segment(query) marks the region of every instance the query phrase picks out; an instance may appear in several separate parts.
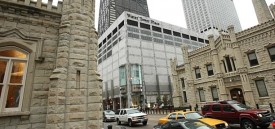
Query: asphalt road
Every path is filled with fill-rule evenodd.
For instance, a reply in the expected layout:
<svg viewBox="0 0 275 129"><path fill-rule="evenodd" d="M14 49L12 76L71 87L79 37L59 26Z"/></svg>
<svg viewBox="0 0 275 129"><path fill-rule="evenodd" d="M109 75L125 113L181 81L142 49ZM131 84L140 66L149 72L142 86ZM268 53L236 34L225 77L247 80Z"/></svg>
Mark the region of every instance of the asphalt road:
<svg viewBox="0 0 275 129"><path fill-rule="evenodd" d="M106 122L102 123L104 124L104 129L108 129L107 127L108 125L112 125L112 129L153 129L153 126L156 125L157 125L159 118L166 116L164 115L148 115L149 120L146 126L144 126L141 124L134 125L133 127L130 127L126 124L128 123L122 123L122 125L117 125L117 123L115 122ZM231 129L242 129L238 126L240 125L231 125ZM268 129L272 129L271 125Z"/></svg>

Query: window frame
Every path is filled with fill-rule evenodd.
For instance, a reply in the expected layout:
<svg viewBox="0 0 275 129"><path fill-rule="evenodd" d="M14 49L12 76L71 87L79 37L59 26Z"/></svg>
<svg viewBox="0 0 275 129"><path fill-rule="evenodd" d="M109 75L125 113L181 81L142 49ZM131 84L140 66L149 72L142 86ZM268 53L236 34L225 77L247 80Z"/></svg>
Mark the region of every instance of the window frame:
<svg viewBox="0 0 275 129"><path fill-rule="evenodd" d="M268 92L264 79L257 79L259 80L255 80L255 85L256 85L259 97L268 97L269 96ZM266 94L266 95L263 96L262 93L260 93L259 87L257 83L257 82L261 81L263 82ZM261 89L263 88L262 86Z"/></svg>
<svg viewBox="0 0 275 129"><path fill-rule="evenodd" d="M247 56L250 66L251 67L259 65L259 63L256 52L254 51L247 53ZM255 58L256 59L251 59L250 56L252 54L254 54ZM254 63L255 63L255 64L254 65Z"/></svg>
<svg viewBox="0 0 275 129"><path fill-rule="evenodd" d="M198 89L199 96L200 100L200 102L206 102L204 91L203 89ZM202 96L203 95L204 101L203 99L202 101ZM204 94L202 94L201 95L201 90L202 92Z"/></svg>
<svg viewBox="0 0 275 129"><path fill-rule="evenodd" d="M22 111L23 103L25 94L26 82L28 71L30 57L30 53L20 48L12 46L8 46L10 47L4 47L0 48L0 51L9 50L15 50L20 52L26 55L26 58L8 57L0 57L0 60L3 61L7 61L6 69L5 70L5 74L4 78L3 83L1 83L3 89L0 97L0 114L4 112L18 112ZM9 86L21 86L20 93L20 97L18 107L7 108L6 106L7 102L8 92ZM16 62L23 62L25 63L23 75L21 83L12 83L10 82L12 69L13 69L13 64ZM1 97L2 96L4 97Z"/></svg>
<svg viewBox="0 0 275 129"><path fill-rule="evenodd" d="M275 54L273 55L271 55L270 50L271 49L275 49L275 45L273 46L267 48L267 49L271 62L275 62Z"/></svg>
<svg viewBox="0 0 275 129"><path fill-rule="evenodd" d="M206 67L208 76L212 76L214 75L213 65L211 64L207 64ZM212 70L209 70L209 66L211 66ZM213 73L210 75L211 71Z"/></svg>
<svg viewBox="0 0 275 129"><path fill-rule="evenodd" d="M194 68L195 74L196 79L200 79L201 78L201 74L200 69L199 67L196 67ZM198 69L198 74L197 72Z"/></svg>
<svg viewBox="0 0 275 129"><path fill-rule="evenodd" d="M213 101L218 101L219 100L218 89L217 87L210 87L211 91L211 93ZM214 98L213 88L214 89L216 89L217 97L218 98Z"/></svg>

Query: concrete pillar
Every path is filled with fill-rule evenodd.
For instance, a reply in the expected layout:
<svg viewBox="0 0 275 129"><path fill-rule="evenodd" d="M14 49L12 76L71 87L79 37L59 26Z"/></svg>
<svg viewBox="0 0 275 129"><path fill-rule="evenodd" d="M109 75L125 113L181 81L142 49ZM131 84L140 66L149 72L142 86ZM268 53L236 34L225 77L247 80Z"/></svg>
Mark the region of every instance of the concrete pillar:
<svg viewBox="0 0 275 129"><path fill-rule="evenodd" d="M59 32L59 42L57 50L56 67L50 78L51 81L49 89L47 114L46 121L46 129L68 129L72 128L87 129L102 129L102 82L97 71L97 34L93 26L94 22L94 0L63 0L62 15Z"/></svg>
<svg viewBox="0 0 275 129"><path fill-rule="evenodd" d="M173 103L174 107L183 107L183 96L182 89L179 83L178 84L179 80L178 75L176 69L177 60L175 59L171 59L170 61L171 71L172 77L173 91L172 95Z"/></svg>
<svg viewBox="0 0 275 129"><path fill-rule="evenodd" d="M267 22L267 21L272 19L272 16L267 5L266 1L264 0L252 0L252 1L255 11L258 21L259 24L266 22Z"/></svg>
<svg viewBox="0 0 275 129"><path fill-rule="evenodd" d="M218 54L218 52L215 46L214 36L213 35L209 35L208 37L211 50L211 54L213 59L213 63L214 67L213 67L215 71L214 71L217 78L219 91L220 93L220 99L225 100L229 99L228 98L228 94L227 96L226 90L223 79L223 75L220 65L220 60Z"/></svg>
<svg viewBox="0 0 275 129"><path fill-rule="evenodd" d="M228 30L230 36L231 42L233 45L233 49L234 55L236 59L235 60L235 64L237 71L240 75L244 95L244 97L246 104L252 107L255 107L255 100L253 95L252 88L251 88L248 76L247 69L244 64L242 57L243 57L243 54L236 39L236 35L234 30L234 26L230 26L229 25Z"/></svg>
<svg viewBox="0 0 275 129"><path fill-rule="evenodd" d="M189 54L188 51L188 46L186 45L182 45L181 50L182 48L183 56L184 63L185 69L185 79L187 83L186 89L187 99L189 104L193 107L197 104L197 100L198 100L200 99L196 98L196 88L194 84L194 80L192 74L195 74L191 72L193 71L192 70L188 54Z"/></svg>

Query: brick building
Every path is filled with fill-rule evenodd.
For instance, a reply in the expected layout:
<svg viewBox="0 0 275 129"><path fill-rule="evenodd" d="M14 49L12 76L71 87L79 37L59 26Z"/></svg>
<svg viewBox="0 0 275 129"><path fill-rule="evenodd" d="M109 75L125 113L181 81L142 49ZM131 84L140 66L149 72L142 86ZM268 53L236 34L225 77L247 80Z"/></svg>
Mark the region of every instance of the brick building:
<svg viewBox="0 0 275 129"><path fill-rule="evenodd" d="M178 65L175 59L171 60L171 70L173 85L173 102L175 107L191 105L193 108L197 104L200 106L206 102L221 100L236 100L253 107L259 104L261 108L268 108L270 103L275 105L275 22L270 13L264 1L260 0L253 0L254 5L259 23L258 25L237 33L234 30L234 26L228 26L228 33L220 32L220 36L215 40L213 35L208 35L209 45L190 52L189 53L186 46L182 46L184 64Z"/></svg>
<svg viewBox="0 0 275 129"><path fill-rule="evenodd" d="M95 1L91 0L64 0L53 5L53 0L48 0L48 3L44 3L40 0L0 0L0 129L70 129L102 129L101 119L102 115L102 97L101 80L97 71L97 34L94 28L94 11Z"/></svg>

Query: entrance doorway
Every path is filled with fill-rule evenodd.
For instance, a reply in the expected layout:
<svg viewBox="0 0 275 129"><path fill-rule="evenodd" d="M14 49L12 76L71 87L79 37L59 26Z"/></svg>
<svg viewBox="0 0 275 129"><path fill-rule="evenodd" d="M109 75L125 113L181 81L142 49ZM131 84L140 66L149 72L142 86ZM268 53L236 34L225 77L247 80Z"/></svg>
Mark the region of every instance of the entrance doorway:
<svg viewBox="0 0 275 129"><path fill-rule="evenodd" d="M231 90L230 89L231 99L234 100L235 100L241 103L245 104L243 93L241 88L235 88Z"/></svg>

